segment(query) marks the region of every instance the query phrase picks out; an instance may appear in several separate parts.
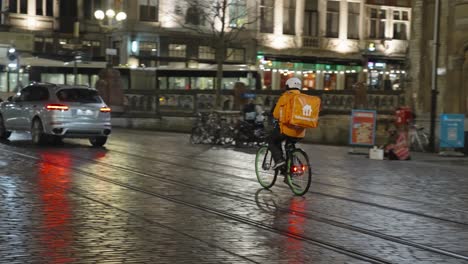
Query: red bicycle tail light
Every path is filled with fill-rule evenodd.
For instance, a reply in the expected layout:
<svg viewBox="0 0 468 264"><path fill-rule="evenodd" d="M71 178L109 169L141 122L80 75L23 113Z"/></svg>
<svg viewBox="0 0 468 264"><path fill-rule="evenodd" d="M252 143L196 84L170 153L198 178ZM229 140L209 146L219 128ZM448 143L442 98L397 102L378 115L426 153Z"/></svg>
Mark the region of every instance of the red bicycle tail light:
<svg viewBox="0 0 468 264"><path fill-rule="evenodd" d="M55 110L68 111L69 109L70 108L66 105L60 104L48 104L47 106L46 104L46 109L49 110Z"/></svg>
<svg viewBox="0 0 468 264"><path fill-rule="evenodd" d="M107 107L101 107L100 110L100 112L111 112L111 108Z"/></svg>

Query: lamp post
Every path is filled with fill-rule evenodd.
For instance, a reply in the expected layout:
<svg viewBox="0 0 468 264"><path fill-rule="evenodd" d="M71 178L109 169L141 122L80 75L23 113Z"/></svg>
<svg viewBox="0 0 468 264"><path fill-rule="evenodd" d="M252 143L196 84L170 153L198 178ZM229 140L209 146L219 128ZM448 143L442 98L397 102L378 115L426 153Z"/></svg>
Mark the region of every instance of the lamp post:
<svg viewBox="0 0 468 264"><path fill-rule="evenodd" d="M99 22L100 27L104 29L108 32L110 33L119 26L121 22L125 20L127 17L126 13L121 11L121 12L116 13L113 9L109 9L104 12L103 10L97 10L93 13L95 17ZM112 48L112 36L108 36L108 48L106 49L107 63L107 67L110 68L112 67L111 58L112 55L116 55L115 51ZM103 22L106 17L107 17L107 23L103 23Z"/></svg>

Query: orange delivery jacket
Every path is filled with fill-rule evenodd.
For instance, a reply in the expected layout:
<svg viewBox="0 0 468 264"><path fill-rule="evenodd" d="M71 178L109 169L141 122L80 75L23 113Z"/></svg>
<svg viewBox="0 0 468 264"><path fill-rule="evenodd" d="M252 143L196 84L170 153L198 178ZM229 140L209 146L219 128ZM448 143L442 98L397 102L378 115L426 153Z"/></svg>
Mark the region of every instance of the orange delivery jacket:
<svg viewBox="0 0 468 264"><path fill-rule="evenodd" d="M300 94L301 92L296 89L292 89L294 90L289 90L283 93L278 100L274 109L273 113L273 117L279 121L281 108L282 108L289 104L290 105L292 104L291 100L293 99L293 95L296 94ZM304 128L296 126L283 123L280 122L280 129L281 133L287 136L298 138L303 138L305 135L306 128Z"/></svg>

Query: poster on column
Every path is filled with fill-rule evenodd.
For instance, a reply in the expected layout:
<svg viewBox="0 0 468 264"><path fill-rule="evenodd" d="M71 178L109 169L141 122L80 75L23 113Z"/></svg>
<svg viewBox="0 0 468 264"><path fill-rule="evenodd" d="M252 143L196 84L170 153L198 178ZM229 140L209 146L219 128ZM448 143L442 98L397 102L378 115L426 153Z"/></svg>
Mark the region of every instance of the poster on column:
<svg viewBox="0 0 468 264"><path fill-rule="evenodd" d="M376 122L376 111L372 110L352 110L350 125L350 129L349 144L357 146L373 146L375 142Z"/></svg>
<svg viewBox="0 0 468 264"><path fill-rule="evenodd" d="M464 148L464 122L465 116L462 114L442 114L440 118L440 148Z"/></svg>

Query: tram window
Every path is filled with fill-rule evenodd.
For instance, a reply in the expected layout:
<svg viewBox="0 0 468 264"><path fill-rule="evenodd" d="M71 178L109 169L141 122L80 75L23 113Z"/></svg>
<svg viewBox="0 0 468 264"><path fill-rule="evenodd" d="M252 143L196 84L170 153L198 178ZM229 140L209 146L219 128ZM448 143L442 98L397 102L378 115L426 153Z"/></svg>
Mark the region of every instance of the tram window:
<svg viewBox="0 0 468 264"><path fill-rule="evenodd" d="M99 76L97 75L91 75L90 77L91 81L90 85L92 88L96 88L96 84L99 79Z"/></svg>
<svg viewBox="0 0 468 264"><path fill-rule="evenodd" d="M190 88L188 77L169 77L169 89L187 90L191 89Z"/></svg>
<svg viewBox="0 0 468 264"><path fill-rule="evenodd" d="M213 89L214 87L214 78L210 77L192 77L191 80L191 89L201 89L199 90Z"/></svg>
<svg viewBox="0 0 468 264"><path fill-rule="evenodd" d="M1 74L0 72L0 92L7 92L7 73L2 72Z"/></svg>
<svg viewBox="0 0 468 264"><path fill-rule="evenodd" d="M41 74L41 81L44 82L52 83L57 84L65 84L65 78L64 74L58 74L45 73Z"/></svg>
<svg viewBox="0 0 468 264"><path fill-rule="evenodd" d="M77 74L77 80L76 84L80 85L84 85L89 86L89 76L85 74ZM69 85L71 85L75 84L75 78L74 74L67 74L66 77L66 83Z"/></svg>
<svg viewBox="0 0 468 264"><path fill-rule="evenodd" d="M167 84L167 77L158 77L159 84L159 88L160 90L164 90L168 89Z"/></svg>
<svg viewBox="0 0 468 264"><path fill-rule="evenodd" d="M234 84L240 80L237 78L223 78L222 83L222 89L227 89L232 90L234 88Z"/></svg>

